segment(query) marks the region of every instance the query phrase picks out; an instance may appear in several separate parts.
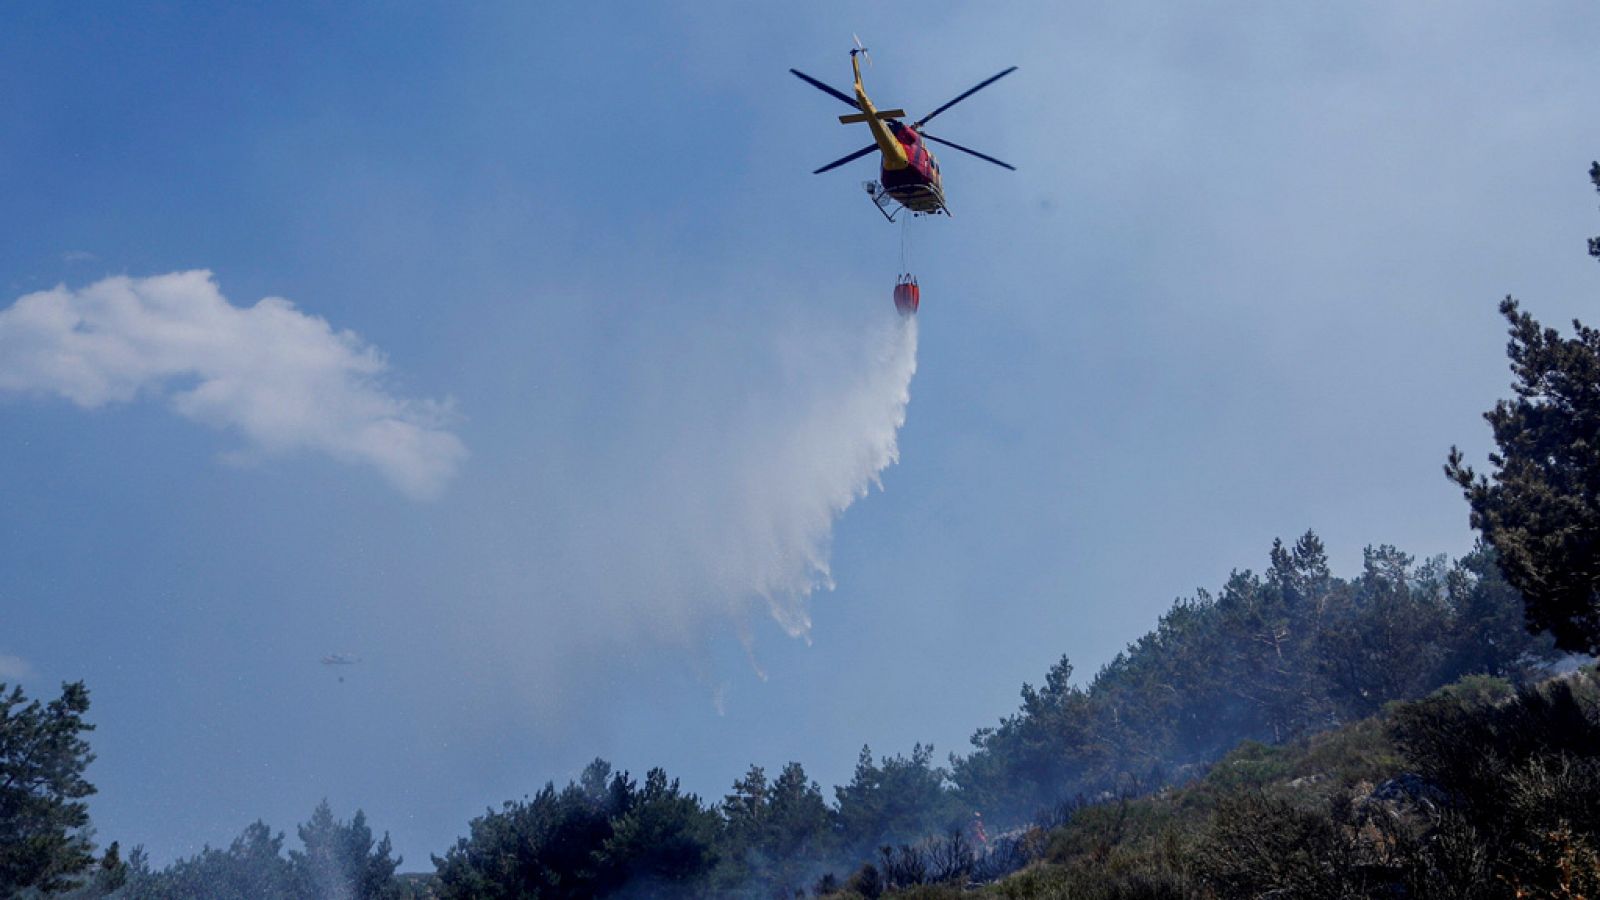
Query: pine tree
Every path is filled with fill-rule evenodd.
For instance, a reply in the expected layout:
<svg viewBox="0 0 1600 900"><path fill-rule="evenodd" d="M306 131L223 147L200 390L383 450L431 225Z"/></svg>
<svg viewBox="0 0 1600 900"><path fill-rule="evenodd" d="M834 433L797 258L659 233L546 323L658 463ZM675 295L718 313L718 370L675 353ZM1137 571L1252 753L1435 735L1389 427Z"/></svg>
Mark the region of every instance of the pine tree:
<svg viewBox="0 0 1600 900"><path fill-rule="evenodd" d="M47 704L27 700L19 687L6 694L6 685L0 682L0 897L31 887L46 892L67 887L95 861L87 832L89 819L85 799L96 791L83 775L94 757L82 735L95 727L82 719L89 706L88 692L82 681L63 685L61 697Z"/></svg>
<svg viewBox="0 0 1600 900"><path fill-rule="evenodd" d="M1562 650L1592 654L1600 653L1600 332L1574 321L1575 336L1568 338L1542 325L1509 297L1499 307L1511 326L1508 352L1516 378L1513 399L1501 399L1486 415L1499 450L1489 456L1493 477L1481 476L1463 462L1461 451L1452 447L1445 472L1461 486L1471 509L1471 523L1494 548L1505 578L1524 595L1527 627L1534 632L1549 630Z"/></svg>
<svg viewBox="0 0 1600 900"><path fill-rule="evenodd" d="M1592 162L1590 173L1591 181L1600 192L1600 162ZM1589 254L1594 257L1600 260L1600 237L1589 238Z"/></svg>
<svg viewBox="0 0 1600 900"><path fill-rule="evenodd" d="M361 810L347 823L336 820L326 799L316 809L308 822L298 827L298 834L304 846L304 851L291 851L289 855L296 882L303 896L335 900L380 900L399 896L400 886L393 876L402 859L392 856L392 846L387 834L376 842Z"/></svg>
<svg viewBox="0 0 1600 900"><path fill-rule="evenodd" d="M1463 462L1462 454L1452 446L1445 473L1461 486L1471 508L1471 522L1493 546L1506 579L1524 595L1528 630L1551 632L1559 649L1593 655L1600 654L1600 332L1573 320L1574 337L1562 337L1555 329L1545 328L1508 295L1499 308L1511 326L1507 351L1515 377L1513 399L1500 401L1484 416L1491 425L1499 452L1490 455L1491 477L1479 476ZM1589 254L1600 259L1600 236L1589 240ZM1599 161L1590 168L1591 182L1600 190Z"/></svg>

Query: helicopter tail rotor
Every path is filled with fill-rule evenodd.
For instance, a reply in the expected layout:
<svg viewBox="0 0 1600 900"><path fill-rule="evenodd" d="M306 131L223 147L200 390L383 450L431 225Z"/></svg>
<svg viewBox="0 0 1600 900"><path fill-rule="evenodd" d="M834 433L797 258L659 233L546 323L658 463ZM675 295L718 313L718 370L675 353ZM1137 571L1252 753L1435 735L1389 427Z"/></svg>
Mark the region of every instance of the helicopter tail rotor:
<svg viewBox="0 0 1600 900"><path fill-rule="evenodd" d="M867 48L861 42L858 35L852 33L854 47L849 53L853 57L860 54L870 67L872 64L871 58Z"/></svg>

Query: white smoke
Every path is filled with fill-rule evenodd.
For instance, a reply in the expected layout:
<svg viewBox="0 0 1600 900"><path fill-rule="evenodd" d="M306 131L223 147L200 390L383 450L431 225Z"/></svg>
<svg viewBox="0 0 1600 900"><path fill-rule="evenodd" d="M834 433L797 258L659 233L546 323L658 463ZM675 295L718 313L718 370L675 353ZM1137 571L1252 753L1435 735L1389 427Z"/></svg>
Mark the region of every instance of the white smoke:
<svg viewBox="0 0 1600 900"><path fill-rule="evenodd" d="M17 656L0 653L0 682L13 682L29 678L34 674L33 668L26 659Z"/></svg>
<svg viewBox="0 0 1600 900"><path fill-rule="evenodd" d="M463 444L442 425L444 409L440 404L411 402L391 395L379 382L387 367L383 354L350 331L335 331L325 320L296 310L289 301L270 296L245 309L228 303L207 271L188 271L146 278L112 277L75 291L62 287L26 295L0 313L0 391L54 393L88 409L144 395L166 396L175 412L199 422L240 432L257 452L273 454L312 449L347 462L372 465L401 490L418 498L438 494L466 454Z"/></svg>

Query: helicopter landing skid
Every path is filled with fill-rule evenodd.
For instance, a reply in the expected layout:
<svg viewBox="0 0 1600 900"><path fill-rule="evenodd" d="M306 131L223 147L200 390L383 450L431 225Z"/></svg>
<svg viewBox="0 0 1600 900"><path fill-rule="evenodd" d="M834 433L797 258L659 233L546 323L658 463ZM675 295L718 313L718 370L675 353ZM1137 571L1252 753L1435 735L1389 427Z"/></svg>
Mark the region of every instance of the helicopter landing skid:
<svg viewBox="0 0 1600 900"><path fill-rule="evenodd" d="M879 212L891 223L895 221L898 214L905 209L876 181L868 181L863 183L863 187Z"/></svg>
<svg viewBox="0 0 1600 900"><path fill-rule="evenodd" d="M919 209L908 207L902 203L877 181L863 182L863 187L878 210L888 222L895 222L898 214L909 209L914 217L929 216L942 214L948 216L952 215L944 203L942 193L935 188L922 188L923 194L918 199L931 198L934 202L931 209Z"/></svg>

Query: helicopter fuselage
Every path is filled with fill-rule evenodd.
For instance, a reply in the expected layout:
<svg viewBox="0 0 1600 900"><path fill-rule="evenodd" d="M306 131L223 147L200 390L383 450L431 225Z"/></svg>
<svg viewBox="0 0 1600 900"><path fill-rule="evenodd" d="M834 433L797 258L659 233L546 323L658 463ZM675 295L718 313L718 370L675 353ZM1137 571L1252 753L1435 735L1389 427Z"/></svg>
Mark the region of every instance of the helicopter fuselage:
<svg viewBox="0 0 1600 900"><path fill-rule="evenodd" d="M869 126L881 155L880 180L884 191L903 206L918 214L933 214L944 210L945 204L938 162L916 130L894 118L886 118L880 114L866 94L862 81L858 55L853 53L851 57L857 105L861 111L859 118Z"/></svg>
<svg viewBox="0 0 1600 900"><path fill-rule="evenodd" d="M932 214L944 211L945 201L938 161L914 128L904 125L896 120L887 120L887 129L899 145L907 164L891 169L889 157L885 155L880 171L880 180L885 192L915 214Z"/></svg>

